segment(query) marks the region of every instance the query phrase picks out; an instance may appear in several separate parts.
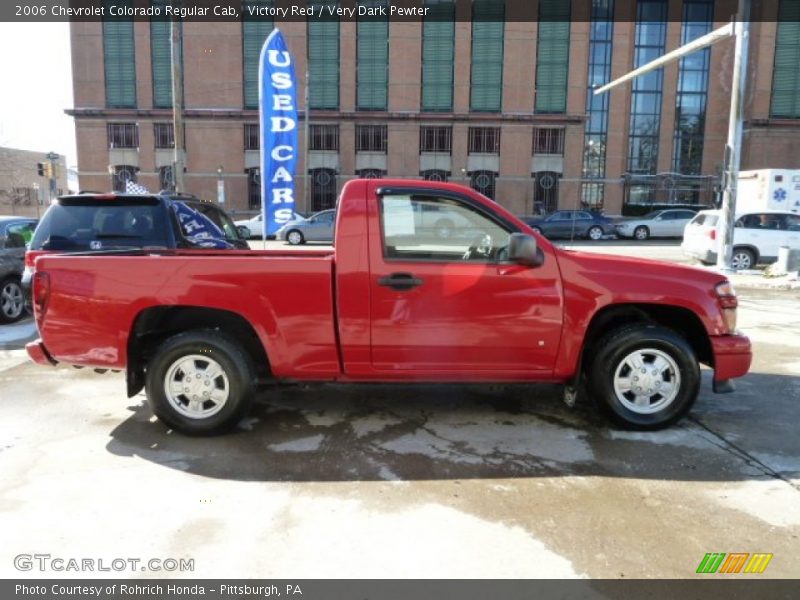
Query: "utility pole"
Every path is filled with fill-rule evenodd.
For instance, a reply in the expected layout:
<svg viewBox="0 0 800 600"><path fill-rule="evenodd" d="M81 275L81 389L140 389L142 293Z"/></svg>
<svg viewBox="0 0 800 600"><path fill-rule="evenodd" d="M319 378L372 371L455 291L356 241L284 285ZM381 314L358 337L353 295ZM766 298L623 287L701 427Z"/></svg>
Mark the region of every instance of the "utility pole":
<svg viewBox="0 0 800 600"><path fill-rule="evenodd" d="M309 161L310 135L310 109L309 105L310 91L310 80L309 71L307 67L305 75L305 91L304 95L305 109L305 115L304 134L305 138L304 161L305 178L304 179L304 210L309 212L310 206L310 186L311 188Z"/></svg>
<svg viewBox="0 0 800 600"><path fill-rule="evenodd" d="M171 23L171 61L172 83L173 115L174 156L173 165L173 181L176 193L184 191L183 179L185 163L183 105L182 32L181 20L173 19Z"/></svg>
<svg viewBox="0 0 800 600"><path fill-rule="evenodd" d="M59 154L50 151L46 156L50 163L50 168L48 173L49 183L49 200L52 201L57 195L57 173L56 169L57 163L56 161L60 158Z"/></svg>
<svg viewBox="0 0 800 600"><path fill-rule="evenodd" d="M738 177L741 163L741 149L743 122L743 107L746 90L747 64L749 41L749 25L750 11L749 0L739 0L737 17L734 26L735 45L728 134L725 151L723 179L724 183L721 231L721 243L717 257L717 268L722 271L731 271L735 211L737 196Z"/></svg>

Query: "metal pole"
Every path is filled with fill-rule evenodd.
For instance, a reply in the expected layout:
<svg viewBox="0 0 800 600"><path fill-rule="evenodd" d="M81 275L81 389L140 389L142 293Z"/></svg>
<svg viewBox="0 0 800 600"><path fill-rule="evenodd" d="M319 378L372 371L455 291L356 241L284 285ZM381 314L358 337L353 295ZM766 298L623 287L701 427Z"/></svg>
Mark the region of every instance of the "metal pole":
<svg viewBox="0 0 800 600"><path fill-rule="evenodd" d="M183 107L182 39L182 29L180 20L174 19L171 23L171 61L172 83L173 115L174 156L173 165L173 181L176 193L184 191L183 178L185 165L184 134Z"/></svg>
<svg viewBox="0 0 800 600"><path fill-rule="evenodd" d="M307 69L305 75L305 91L304 95L305 109L305 115L304 134L305 138L304 161L304 169L305 173L304 182L304 210L308 211L310 204L310 171L309 167L310 129L310 110L309 105L310 89L309 85L310 81L309 70Z"/></svg>
<svg viewBox="0 0 800 600"><path fill-rule="evenodd" d="M731 265L737 188L741 159L741 150L744 96L746 91L750 9L749 0L739 0L739 10L734 24L735 42L732 88L730 107L728 135L725 154L724 183L720 247L717 258L717 268L723 271L733 270Z"/></svg>

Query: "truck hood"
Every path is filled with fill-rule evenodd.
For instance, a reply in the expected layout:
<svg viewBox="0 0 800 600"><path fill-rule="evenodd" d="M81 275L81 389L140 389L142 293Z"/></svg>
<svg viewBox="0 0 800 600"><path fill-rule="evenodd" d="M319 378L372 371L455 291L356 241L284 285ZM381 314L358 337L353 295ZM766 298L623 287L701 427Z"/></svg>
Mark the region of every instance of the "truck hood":
<svg viewBox="0 0 800 600"><path fill-rule="evenodd" d="M704 296L710 293L713 297L715 286L727 279L724 275L704 268L682 265L655 260L572 250L558 249L559 265L565 280L578 282L584 280L586 284L614 295L650 297L664 297L679 294L692 294L692 289Z"/></svg>
<svg viewBox="0 0 800 600"><path fill-rule="evenodd" d="M612 305L657 305L683 309L698 317L709 335L721 335L729 333L715 286L727 280L724 275L710 270L652 260L604 254L558 249L556 254L563 281L565 312L574 322L567 323L568 327L583 327L599 311Z"/></svg>

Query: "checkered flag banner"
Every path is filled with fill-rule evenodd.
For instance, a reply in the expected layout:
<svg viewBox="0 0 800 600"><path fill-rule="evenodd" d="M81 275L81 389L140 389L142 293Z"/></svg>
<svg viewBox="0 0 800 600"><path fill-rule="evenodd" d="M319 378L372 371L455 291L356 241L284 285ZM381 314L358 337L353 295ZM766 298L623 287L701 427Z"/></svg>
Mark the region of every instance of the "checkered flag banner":
<svg viewBox="0 0 800 600"><path fill-rule="evenodd" d="M150 193L147 188L133 181L129 180L126 183L126 193L134 195L142 195Z"/></svg>

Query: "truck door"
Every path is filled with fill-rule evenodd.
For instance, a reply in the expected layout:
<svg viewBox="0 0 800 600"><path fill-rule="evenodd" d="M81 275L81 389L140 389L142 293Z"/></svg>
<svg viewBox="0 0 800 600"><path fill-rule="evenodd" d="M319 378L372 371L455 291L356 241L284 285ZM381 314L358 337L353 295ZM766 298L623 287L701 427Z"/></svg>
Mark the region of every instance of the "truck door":
<svg viewBox="0 0 800 600"><path fill-rule="evenodd" d="M553 370L562 324L562 293L558 268L553 254L546 255L543 266L532 268L513 264L503 259L513 226L500 219L481 203L454 193L404 194L393 192L379 197L371 210L378 212L369 221L370 269L371 359L373 369L380 372L450 373L483 371L485 375L518 372L538 373ZM453 226L445 237L435 227L421 226L418 214L436 214Z"/></svg>

